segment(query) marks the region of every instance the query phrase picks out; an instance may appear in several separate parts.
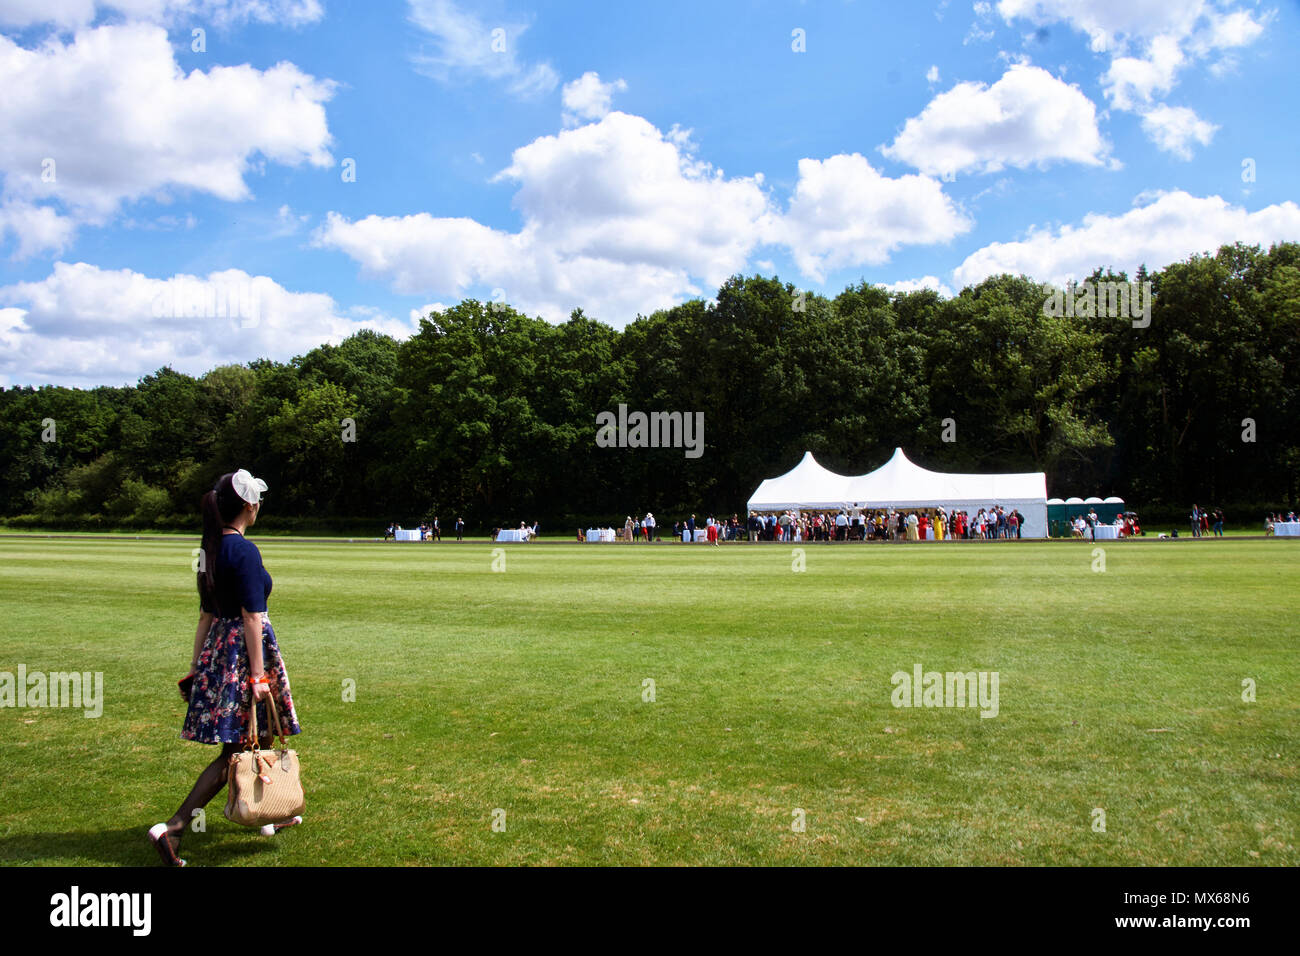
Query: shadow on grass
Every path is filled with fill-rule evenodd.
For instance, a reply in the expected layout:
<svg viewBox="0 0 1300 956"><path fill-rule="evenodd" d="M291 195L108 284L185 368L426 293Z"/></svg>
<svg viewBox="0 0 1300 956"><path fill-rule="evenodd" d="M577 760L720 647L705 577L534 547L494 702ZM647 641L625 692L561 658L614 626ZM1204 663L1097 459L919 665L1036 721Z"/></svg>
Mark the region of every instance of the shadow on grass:
<svg viewBox="0 0 1300 956"><path fill-rule="evenodd" d="M12 834L0 837L0 865L54 866L71 865L162 866L158 854L148 837L148 825L110 830ZM285 837L263 837L256 831L224 827L204 833L186 832L179 854L189 865L220 866L253 861L262 855L275 850L274 842Z"/></svg>

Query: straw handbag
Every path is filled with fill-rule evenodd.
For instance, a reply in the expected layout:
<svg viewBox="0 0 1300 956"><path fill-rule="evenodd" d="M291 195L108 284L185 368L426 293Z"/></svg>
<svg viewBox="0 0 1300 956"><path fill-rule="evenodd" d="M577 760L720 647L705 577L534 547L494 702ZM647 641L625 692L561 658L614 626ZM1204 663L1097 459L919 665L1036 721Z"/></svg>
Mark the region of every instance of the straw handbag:
<svg viewBox="0 0 1300 956"><path fill-rule="evenodd" d="M300 779L297 752L287 748L282 726L273 695L267 696L274 725L280 736L280 749L264 751L259 748L256 700L251 707L252 732L248 749L230 756L228 767L228 796L224 812L227 819L247 827L256 827L284 821L302 812L304 805L304 794Z"/></svg>

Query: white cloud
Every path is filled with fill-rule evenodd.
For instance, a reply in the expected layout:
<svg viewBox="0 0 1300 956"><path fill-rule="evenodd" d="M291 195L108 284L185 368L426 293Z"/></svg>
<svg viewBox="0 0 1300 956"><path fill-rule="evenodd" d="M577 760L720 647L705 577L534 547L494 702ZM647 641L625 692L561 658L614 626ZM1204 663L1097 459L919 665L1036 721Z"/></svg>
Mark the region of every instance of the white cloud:
<svg viewBox="0 0 1300 956"><path fill-rule="evenodd" d="M12 258L23 259L45 252L59 253L72 242L76 227L71 219L61 215L52 207L35 205L24 201L12 200L0 204L0 239L11 233L19 243Z"/></svg>
<svg viewBox="0 0 1300 956"><path fill-rule="evenodd" d="M248 66L218 66L185 74L178 66L164 28L138 23L80 30L69 42L54 37L29 50L0 34L0 162L6 203L55 200L77 222L101 223L125 202L147 197L165 198L180 190L196 190L230 201L252 196L244 175L264 159L294 167L306 163L323 168L333 164L324 104L334 92L331 81L315 79L285 61L264 71ZM38 230L23 245L41 245L51 233Z"/></svg>
<svg viewBox="0 0 1300 956"><path fill-rule="evenodd" d="M288 291L267 276L252 276L240 270L215 271L207 276L179 275L166 279L151 278L129 269L105 270L91 264L58 262L45 280L0 286L0 376L14 382L53 382L74 386L132 381L167 364L189 374L200 374L219 364L248 361L263 356L283 361L325 342L336 343L364 327L402 336L411 332L409 324L381 317L358 321L344 316L329 295Z"/></svg>
<svg viewBox="0 0 1300 956"><path fill-rule="evenodd" d="M1189 47L1198 55L1205 55L1213 51L1245 46L1254 42L1263 32L1266 25L1274 19L1277 11L1271 10L1258 15L1244 10L1237 10L1222 14L1214 10L1208 13L1206 27L1191 38Z"/></svg>
<svg viewBox="0 0 1300 956"><path fill-rule="evenodd" d="M198 219L191 213L186 213L183 218L177 215L167 214L159 215L151 218L139 219L127 217L120 220L119 224L122 229L132 230L157 231L193 230L198 224Z"/></svg>
<svg viewBox="0 0 1300 956"><path fill-rule="evenodd" d="M940 72L937 65L931 65L924 76L929 84L937 84L940 79Z"/></svg>
<svg viewBox="0 0 1300 956"><path fill-rule="evenodd" d="M511 305L561 320L577 305L611 321L629 320L636 311L666 306L698 292L693 276L714 287L745 266L750 252L767 232L771 211L759 177L730 178L699 160L644 119L615 111L596 123L540 138L514 151L511 164L496 177L520 184L514 200L524 222L518 233L494 229L469 219L437 218L426 213L397 217L372 216L353 222L333 213L317 234L317 244L343 251L359 262L365 275L387 279L399 292L461 294L471 287L501 288Z"/></svg>
<svg viewBox="0 0 1300 956"><path fill-rule="evenodd" d="M985 25L990 17L992 10L990 3L978 0L973 5L973 11L976 17L963 40L963 45L968 45L974 42L982 42L992 39L994 35L994 31Z"/></svg>
<svg viewBox="0 0 1300 956"><path fill-rule="evenodd" d="M1075 86L1065 83L1039 67L1014 63L992 87L979 82L964 82L932 99L920 115L909 119L891 145L880 149L884 155L934 175L971 170L993 172L1009 167L1045 166L1054 161L1068 161L1101 166L1107 159L1111 148L1098 131L1095 105Z"/></svg>
<svg viewBox="0 0 1300 956"><path fill-rule="evenodd" d="M442 312L449 308L447 304L440 302L433 302L416 309L411 309L409 313L409 319L413 326L417 326L420 320L426 318L433 312Z"/></svg>
<svg viewBox="0 0 1300 956"><path fill-rule="evenodd" d="M1207 144L1214 125L1200 120L1191 124L1186 115L1156 101L1176 87L1179 72L1199 60L1255 42L1276 12L1240 9L1230 0L1213 5L1203 0L1188 0L1172 3L1162 0L999 0L998 10L1008 24L1021 17L1039 25L1062 21L1090 37L1092 50L1112 55L1110 65L1101 78L1106 97L1117 110L1136 112L1143 120L1143 129L1158 147L1188 159L1191 140ZM1208 67L1217 76L1235 67L1235 58L1225 54Z"/></svg>
<svg viewBox="0 0 1300 956"><path fill-rule="evenodd" d="M1009 25L1015 18L1024 18L1039 26L1062 21L1089 36L1093 51L1102 52L1125 46L1130 39L1142 40L1161 35L1188 36L1208 9L1205 0L1183 0L1174 4L1164 0L998 0L997 11Z"/></svg>
<svg viewBox="0 0 1300 956"><path fill-rule="evenodd" d="M342 251L360 264L363 275L388 281L399 293L461 296L471 290L501 289L505 300L526 312L561 321L577 306L615 325L717 287L731 275L745 270L753 253L764 245L786 245L806 275L819 276L835 266L882 262L901 244L944 242L971 227L936 181L925 176L883 177L860 154L799 162L799 180L787 211L783 214L764 191L762 175L731 178L698 158L685 130L661 131L644 119L615 111L598 122L538 139L514 151L511 164L496 177L519 184L513 203L523 220L517 233L493 228L468 218L441 218L425 213L402 216L370 216L353 221L333 212L315 235L316 245Z"/></svg>
<svg viewBox="0 0 1300 956"><path fill-rule="evenodd" d="M714 285L742 266L769 211L760 176L727 178L721 170L693 158L693 145L672 141L644 118L614 111L595 124L540 138L514 151L511 165L498 176L521 184L513 202L538 238L566 254L593 255L693 271Z"/></svg>
<svg viewBox="0 0 1300 956"><path fill-rule="evenodd" d="M952 290L935 276L927 275L917 279L902 280L882 285L883 288L893 293L908 293L926 289L936 291L942 298L951 298L953 294Z"/></svg>
<svg viewBox="0 0 1300 956"><path fill-rule="evenodd" d="M175 22L183 16L201 21L198 25L224 27L250 22L299 26L318 21L324 14L319 0L99 0L0 0L0 25L19 27L48 24L67 30L88 26L99 14L114 13L134 21Z"/></svg>
<svg viewBox="0 0 1300 956"><path fill-rule="evenodd" d="M610 112L613 93L627 90L627 83L622 78L608 83L602 82L596 72L588 71L580 78L564 85L562 92L562 102L564 110L564 125L571 126L577 125L584 121L598 121Z"/></svg>
<svg viewBox="0 0 1300 956"><path fill-rule="evenodd" d="M1290 201L1250 212L1217 196L1199 197L1175 190L1117 216L1090 212L1079 225L1064 225L1057 229L1034 227L1023 241L991 243L971 254L954 271L954 278L960 286L972 285L991 275L1024 273L1037 280L1060 283L1086 276L1098 267L1133 272L1141 263L1154 270L1197 253L1216 251L1221 244L1238 242L1267 245L1273 242L1300 240L1300 206Z"/></svg>
<svg viewBox="0 0 1300 956"><path fill-rule="evenodd" d="M1218 127L1201 119L1191 108L1162 105L1142 113L1142 124L1150 139L1161 149L1172 153L1185 161L1192 158L1190 142L1194 141L1207 146Z"/></svg>
<svg viewBox="0 0 1300 956"><path fill-rule="evenodd" d="M529 64L520 59L517 53L518 40L528 27L523 23L487 23L474 14L460 8L451 0L409 0L410 20L432 37L435 47L434 52L417 54L414 61L420 71L442 82L477 76L506 82L511 92L525 97L549 92L558 85L559 76L547 62Z"/></svg>
<svg viewBox="0 0 1300 956"><path fill-rule="evenodd" d="M311 219L311 213L295 213L288 204L283 204L276 210L275 225L267 235L278 238L293 235L299 232Z"/></svg>
<svg viewBox="0 0 1300 956"><path fill-rule="evenodd" d="M790 248L796 264L804 274L823 281L827 272L840 267L883 263L900 245L943 243L969 230L973 224L956 208L937 180L922 175L908 175L895 179L882 176L861 154L839 155L824 160L800 159L799 178L787 213L777 224L781 242Z"/></svg>
<svg viewBox="0 0 1300 956"><path fill-rule="evenodd" d="M1118 57L1112 60L1110 67L1102 77L1105 95L1118 110L1133 110L1151 103L1155 96L1167 93L1175 86L1177 72L1187 62L1177 39L1170 36L1160 36L1152 39L1145 57Z"/></svg>

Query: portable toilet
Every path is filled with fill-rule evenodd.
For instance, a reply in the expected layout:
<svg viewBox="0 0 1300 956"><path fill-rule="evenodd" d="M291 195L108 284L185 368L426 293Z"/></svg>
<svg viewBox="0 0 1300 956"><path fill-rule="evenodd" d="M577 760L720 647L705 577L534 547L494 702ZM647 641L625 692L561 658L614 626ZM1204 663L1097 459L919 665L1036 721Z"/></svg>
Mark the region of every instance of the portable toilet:
<svg viewBox="0 0 1300 956"><path fill-rule="evenodd" d="M1110 502L1099 497L1094 496L1085 499L1086 509L1095 511L1100 522L1107 524L1113 524L1115 519L1123 510L1123 502L1116 499L1118 503Z"/></svg>
<svg viewBox="0 0 1300 956"><path fill-rule="evenodd" d="M1053 498L1046 501L1048 520L1049 536L1056 537L1070 537L1070 532L1066 523L1066 506L1064 500L1059 498Z"/></svg>

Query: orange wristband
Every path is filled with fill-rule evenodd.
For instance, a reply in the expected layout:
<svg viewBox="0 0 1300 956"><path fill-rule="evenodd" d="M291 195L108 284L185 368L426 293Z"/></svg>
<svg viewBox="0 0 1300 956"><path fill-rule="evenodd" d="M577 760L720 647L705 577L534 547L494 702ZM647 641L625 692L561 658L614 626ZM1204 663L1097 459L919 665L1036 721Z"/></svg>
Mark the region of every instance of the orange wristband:
<svg viewBox="0 0 1300 956"><path fill-rule="evenodd" d="M251 684L269 684L269 678L264 675L264 676L260 678L256 678L250 677L249 682Z"/></svg>

